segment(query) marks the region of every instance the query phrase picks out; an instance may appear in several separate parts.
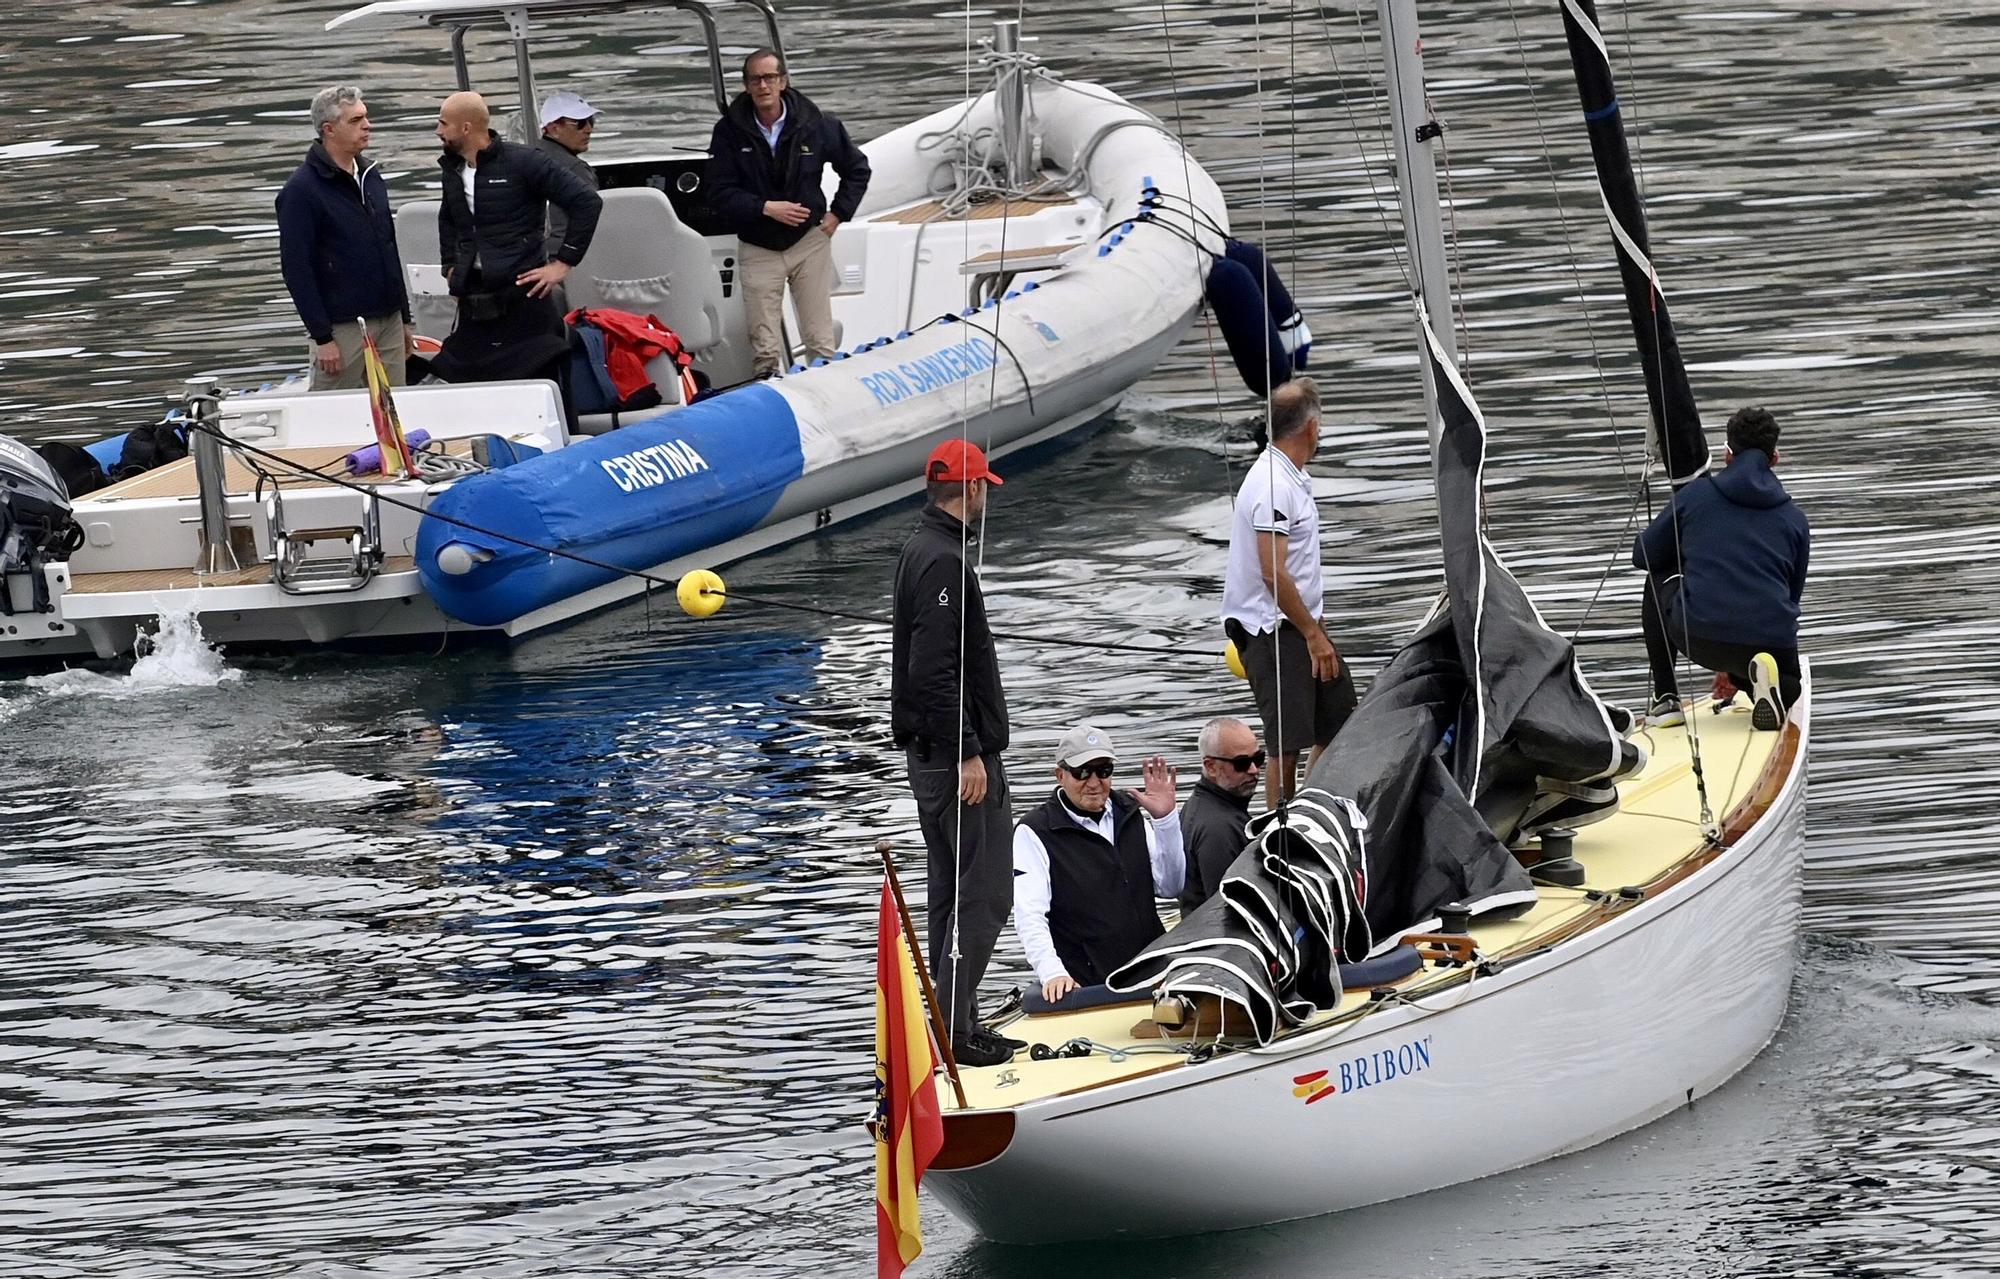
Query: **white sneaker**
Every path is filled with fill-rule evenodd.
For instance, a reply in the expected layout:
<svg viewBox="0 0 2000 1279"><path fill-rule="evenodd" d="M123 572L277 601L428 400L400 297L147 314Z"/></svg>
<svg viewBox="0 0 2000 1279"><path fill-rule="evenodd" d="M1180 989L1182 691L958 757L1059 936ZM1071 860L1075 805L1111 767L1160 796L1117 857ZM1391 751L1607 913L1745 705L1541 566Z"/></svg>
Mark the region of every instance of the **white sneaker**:
<svg viewBox="0 0 2000 1279"><path fill-rule="evenodd" d="M1754 656L1750 665L1753 728L1762 731L1776 731L1783 725L1786 712L1779 690L1780 679L1776 661L1769 653L1759 652Z"/></svg>
<svg viewBox="0 0 2000 1279"><path fill-rule="evenodd" d="M1670 693L1661 695L1654 700L1647 713L1647 722L1650 727L1663 728L1681 725L1686 722L1682 703L1676 694Z"/></svg>

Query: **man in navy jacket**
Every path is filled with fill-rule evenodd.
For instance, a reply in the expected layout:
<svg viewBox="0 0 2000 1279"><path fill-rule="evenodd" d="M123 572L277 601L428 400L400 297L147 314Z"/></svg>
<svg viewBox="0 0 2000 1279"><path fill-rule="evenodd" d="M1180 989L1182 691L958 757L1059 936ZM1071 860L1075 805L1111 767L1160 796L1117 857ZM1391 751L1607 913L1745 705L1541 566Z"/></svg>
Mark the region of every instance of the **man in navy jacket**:
<svg viewBox="0 0 2000 1279"><path fill-rule="evenodd" d="M363 335L373 336L393 384L403 383L409 343L407 293L386 186L378 166L362 156L370 138L370 122L359 88L335 85L316 94L310 107L317 140L276 197L282 276L313 344L310 390L364 387Z"/></svg>
<svg viewBox="0 0 2000 1279"><path fill-rule="evenodd" d="M831 306L834 279L830 240L841 223L853 219L871 176L869 162L838 120L790 87L783 59L774 49L758 49L744 61L745 94L739 94L713 131L707 173L711 211L739 235L739 263L757 377L779 373L784 355L780 326L785 288L790 284L806 360L832 357L836 341ZM842 179L830 204L823 191L823 172L829 164Z"/></svg>
<svg viewBox="0 0 2000 1279"><path fill-rule="evenodd" d="M1763 408L1744 408L1728 419L1726 469L1686 484L1634 542L1633 564L1648 573L1642 616L1654 692L1651 722L1657 725L1684 721L1672 666L1676 652L1752 691L1755 727L1775 730L1800 691L1797 632L1810 548L1809 523L1772 472L1779 460L1779 426Z"/></svg>

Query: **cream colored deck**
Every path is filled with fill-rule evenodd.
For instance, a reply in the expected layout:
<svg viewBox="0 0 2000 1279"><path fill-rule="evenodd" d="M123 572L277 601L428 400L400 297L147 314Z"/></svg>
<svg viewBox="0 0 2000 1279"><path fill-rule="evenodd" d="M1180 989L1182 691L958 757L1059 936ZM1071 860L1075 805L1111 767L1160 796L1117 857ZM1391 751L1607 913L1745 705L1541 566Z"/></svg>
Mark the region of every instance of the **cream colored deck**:
<svg viewBox="0 0 2000 1279"><path fill-rule="evenodd" d="M271 564L257 563L237 571L198 577L191 568L118 571L75 575L69 587L70 592L83 594L183 590L228 586L265 584L271 581ZM379 573L385 575L415 569L412 556L393 555L385 557Z"/></svg>
<svg viewBox="0 0 2000 1279"><path fill-rule="evenodd" d="M870 215L870 222L916 224L941 220L952 221L996 220L1028 217L1051 208L1075 204L1076 200L1066 195L1045 198L1000 200L972 204L962 215L949 216L944 205L934 200L879 214Z"/></svg>
<svg viewBox="0 0 2000 1279"><path fill-rule="evenodd" d="M1698 798L1684 728L1669 728L1640 737L1650 756L1646 770L1621 784L1621 811L1611 819L1579 830L1574 851L1588 873L1585 889L1610 890L1652 884L1686 873L1703 863ZM1133 1028L1151 1016L1148 1002L1074 1013L1023 1017L1002 1030L1012 1038L1056 1046L1078 1036L1134 1053L1120 1062L1101 1051L1085 1057L1034 1062L1023 1052L1005 1066L960 1070L970 1109L1003 1108L1180 1065L1179 1051L1162 1052L1162 1040L1135 1038ZM1772 756L1789 734L1753 732L1747 705L1714 714L1706 700L1693 708L1712 809L1719 821L1751 795ZM1475 925L1472 936L1481 954L1498 958L1538 949L1614 917L1618 910L1587 901L1583 890L1543 887L1537 905L1516 919ZM1462 979L1465 970L1425 967L1396 985L1405 990ZM1315 1019L1305 1030L1351 1015L1365 1004L1365 995ZM938 1089L945 1109L956 1109L948 1084Z"/></svg>

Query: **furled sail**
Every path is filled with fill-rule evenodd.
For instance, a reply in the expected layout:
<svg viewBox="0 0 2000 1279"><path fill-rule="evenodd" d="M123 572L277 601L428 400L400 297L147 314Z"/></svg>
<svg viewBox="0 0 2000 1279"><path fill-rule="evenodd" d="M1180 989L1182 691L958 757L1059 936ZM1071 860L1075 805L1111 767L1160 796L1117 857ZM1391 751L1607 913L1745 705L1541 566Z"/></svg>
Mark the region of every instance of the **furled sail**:
<svg viewBox="0 0 2000 1279"><path fill-rule="evenodd" d="M1630 156L1607 49L1592 0L1561 0L1564 23L1604 207L1615 240L1622 282L1642 366L1655 433L1655 447L1670 480L1676 487L1708 471L1710 454L1667 305L1652 262L1644 211Z"/></svg>
<svg viewBox="0 0 2000 1279"><path fill-rule="evenodd" d="M1631 716L1602 702L1583 681L1570 643L1549 629L1479 527L1486 436L1483 419L1425 319L1424 330L1442 425L1436 468L1446 589L1432 614L1373 681L1364 699L1289 806L1253 824L1253 841L1226 872L1220 891L1108 979L1115 990L1216 997L1246 1015L1260 1043L1339 1001L1334 964L1356 960L1403 933L1435 925L1440 906L1461 903L1475 914L1532 903L1536 889L1509 847L1546 826L1602 820L1616 810L1615 780L1641 767L1645 756L1623 737Z"/></svg>

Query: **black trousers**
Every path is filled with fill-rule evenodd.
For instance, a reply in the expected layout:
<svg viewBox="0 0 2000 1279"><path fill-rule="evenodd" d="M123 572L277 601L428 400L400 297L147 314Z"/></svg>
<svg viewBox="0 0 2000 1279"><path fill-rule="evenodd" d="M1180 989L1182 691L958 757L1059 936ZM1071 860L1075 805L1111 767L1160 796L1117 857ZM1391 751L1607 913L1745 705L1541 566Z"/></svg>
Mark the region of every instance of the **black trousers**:
<svg viewBox="0 0 2000 1279"><path fill-rule="evenodd" d="M1678 695L1674 666L1677 653L1711 671L1728 673L1739 688L1747 692L1751 686L1749 674L1751 659L1759 652L1769 652L1777 663L1780 676L1780 695L1788 708L1798 698L1801 688L1798 648L1781 648L1722 642L1687 633L1683 624L1679 574L1663 578L1648 577L1643 594L1642 625L1655 699L1670 693Z"/></svg>
<svg viewBox="0 0 2000 1279"><path fill-rule="evenodd" d="M983 756L988 772L988 793L978 805L964 805L958 801L958 764L951 749L907 753L909 780L918 805L920 826L927 850L927 932L929 959L937 992L956 1040L977 1025L976 992L1012 906L1012 822L1009 789L1000 757ZM957 924L959 959L951 957L953 923Z"/></svg>

